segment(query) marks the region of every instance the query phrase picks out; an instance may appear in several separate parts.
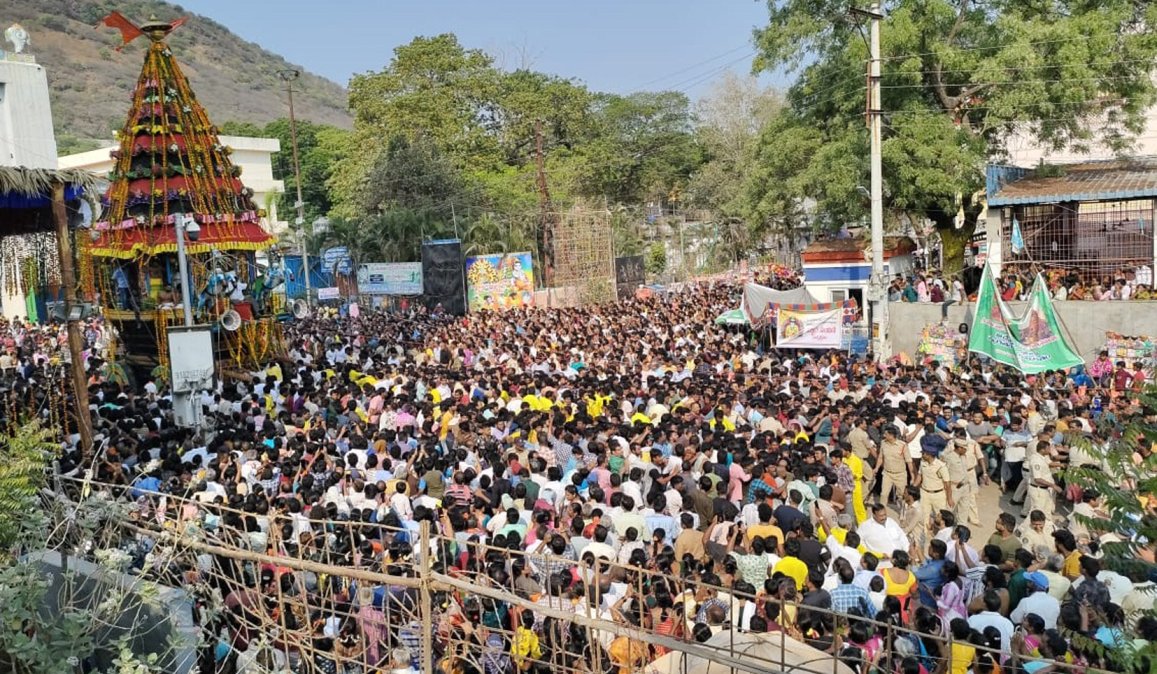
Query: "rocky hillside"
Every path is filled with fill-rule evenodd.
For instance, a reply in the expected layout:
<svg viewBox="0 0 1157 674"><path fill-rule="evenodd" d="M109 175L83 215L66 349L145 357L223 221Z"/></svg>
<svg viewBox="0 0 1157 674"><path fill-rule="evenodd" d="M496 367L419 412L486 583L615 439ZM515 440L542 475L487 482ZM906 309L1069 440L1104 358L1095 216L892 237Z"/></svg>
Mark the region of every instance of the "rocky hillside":
<svg viewBox="0 0 1157 674"><path fill-rule="evenodd" d="M113 129L119 129L128 110L130 92L140 69L147 40L141 37L120 52L115 51L121 35L111 28L93 26L114 8L139 25L152 14L165 21L187 15L188 21L171 35L169 43L210 118L219 124L228 121L264 123L287 115L284 86L277 76L279 70L296 67L280 57L242 39L215 21L188 12L178 5L154 0L4 0L0 5L0 33L13 22L20 22L31 35L28 49L47 70L52 92L53 115L61 153L90 149L112 139ZM351 125L345 88L329 80L304 72L295 86L295 114L301 119L347 127Z"/></svg>

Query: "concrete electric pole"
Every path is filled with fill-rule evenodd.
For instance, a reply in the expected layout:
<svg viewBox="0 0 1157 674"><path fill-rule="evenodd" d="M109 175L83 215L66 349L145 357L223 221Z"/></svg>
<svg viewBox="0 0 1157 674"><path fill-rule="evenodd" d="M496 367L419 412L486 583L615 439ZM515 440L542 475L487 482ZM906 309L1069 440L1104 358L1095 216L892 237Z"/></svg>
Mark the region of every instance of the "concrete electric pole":
<svg viewBox="0 0 1157 674"><path fill-rule="evenodd" d="M852 10L857 14L867 17L870 22L870 38L869 84L867 95L867 113L870 138L870 165L871 179L870 186L871 276L867 295L871 328L872 352L879 361L891 355L888 340L888 320L887 277L884 270L882 147L881 55L880 34L883 16L880 3L875 0L869 10Z"/></svg>
<svg viewBox="0 0 1157 674"><path fill-rule="evenodd" d="M294 109L292 84L300 75L300 71L293 69L280 70L278 75L286 84L287 89L293 165L296 186L295 219L295 228L301 249L302 265L305 287L305 301L308 306L312 306L312 294L308 250L308 241L304 228L305 223L298 147Z"/></svg>

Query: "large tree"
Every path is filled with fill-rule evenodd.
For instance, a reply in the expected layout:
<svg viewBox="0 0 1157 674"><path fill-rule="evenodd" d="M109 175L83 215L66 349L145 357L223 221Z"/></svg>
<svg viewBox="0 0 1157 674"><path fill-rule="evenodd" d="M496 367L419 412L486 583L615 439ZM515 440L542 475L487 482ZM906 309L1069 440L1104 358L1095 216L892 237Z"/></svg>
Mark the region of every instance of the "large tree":
<svg viewBox="0 0 1157 674"><path fill-rule="evenodd" d="M635 204L645 201L666 201L681 194L691 175L702 161L702 151L693 134L694 117L689 99L681 92L665 91L661 92L639 92L624 96L606 94L599 96L593 110L596 130L594 136L579 151L578 188L583 194L615 203Z"/></svg>
<svg viewBox="0 0 1157 674"><path fill-rule="evenodd" d="M931 220L941 235L946 259L958 264L982 206L969 197L983 189L985 162L1002 157L1009 134L1023 132L1047 147L1080 147L1096 138L1122 149L1143 126L1145 112L1156 99L1151 67L1157 54L1157 4L1132 0L999 0L892 0L884 3L885 20L882 27L885 196L889 210ZM863 218L868 205L856 188L868 184L867 134L864 122L867 21L849 14L846 0L770 0L768 26L756 32L757 69L794 68L800 75L789 93L790 109L766 129L760 147L760 168L749 187L748 198L764 218L785 217L807 200L814 199L817 218L833 225ZM965 206L965 224L956 228L959 197Z"/></svg>
<svg viewBox="0 0 1157 674"><path fill-rule="evenodd" d="M335 127L303 120L296 120L299 165L302 181L302 197L306 224L326 214L333 208L333 200L327 183L337 163L348 150L349 131ZM272 169L274 177L284 181L285 190L280 196L277 206L280 217L291 222L296 218L296 177L293 164L293 142L290 122L286 117L261 126L248 122L226 122L221 128L223 134L239 136L274 138L279 140L281 150L272 156Z"/></svg>
<svg viewBox="0 0 1157 674"><path fill-rule="evenodd" d="M756 167L756 155L761 131L781 108L782 98L775 90L762 86L754 76L741 77L733 73L727 73L696 106L696 135L707 159L691 177L686 190L685 204L709 212L713 231L712 260L728 265L749 251L753 242L763 238L768 232L768 220L755 215L745 199L745 188Z"/></svg>
<svg viewBox="0 0 1157 674"><path fill-rule="evenodd" d="M703 158L694 133L692 108L686 96L677 92L637 93L625 96L592 93L573 80L526 69L503 71L487 53L461 45L453 34L419 38L398 48L384 69L358 76L351 82L350 102L356 125L345 153L327 182L335 198L334 215L394 239L446 230L464 237L471 252L536 249L541 197L537 182L539 147L545 155L545 171L554 208L563 210L583 198L598 204L640 206L645 202L677 199ZM401 244L387 256L403 256L414 247ZM399 209L411 214L398 219L389 215Z"/></svg>

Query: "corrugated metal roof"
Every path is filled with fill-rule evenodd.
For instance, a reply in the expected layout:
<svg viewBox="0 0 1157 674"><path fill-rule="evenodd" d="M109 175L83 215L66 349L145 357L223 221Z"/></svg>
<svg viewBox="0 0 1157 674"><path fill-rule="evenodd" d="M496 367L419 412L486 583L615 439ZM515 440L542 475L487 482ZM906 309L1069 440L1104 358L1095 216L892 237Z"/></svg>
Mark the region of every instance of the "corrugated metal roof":
<svg viewBox="0 0 1157 674"><path fill-rule="evenodd" d="M1003 206L1021 204L1038 204L1077 201L1087 202L1135 199L1157 197L1157 158L1135 158L1062 165L1049 169L1060 171L1060 175L1042 176L1038 177L1035 172L1024 177L1004 183L988 201L988 206Z"/></svg>

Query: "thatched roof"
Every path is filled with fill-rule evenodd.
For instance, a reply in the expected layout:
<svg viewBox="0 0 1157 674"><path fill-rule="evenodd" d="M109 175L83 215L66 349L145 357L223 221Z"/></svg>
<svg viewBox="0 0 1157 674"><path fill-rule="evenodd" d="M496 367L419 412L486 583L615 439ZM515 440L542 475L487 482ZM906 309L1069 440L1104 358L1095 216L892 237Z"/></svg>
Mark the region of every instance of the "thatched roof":
<svg viewBox="0 0 1157 674"><path fill-rule="evenodd" d="M65 200L75 205L76 200L84 199L95 205L99 196L98 178L90 172L77 169L55 170L0 166L0 237L40 232L54 231L51 209L52 188L56 182L65 183Z"/></svg>
<svg viewBox="0 0 1157 674"><path fill-rule="evenodd" d="M81 188L87 194L94 194L97 186L97 177L90 172L78 169L68 169L58 170L0 166L0 198L10 195L29 197L50 197L53 184L60 181L68 185Z"/></svg>

